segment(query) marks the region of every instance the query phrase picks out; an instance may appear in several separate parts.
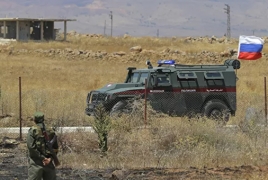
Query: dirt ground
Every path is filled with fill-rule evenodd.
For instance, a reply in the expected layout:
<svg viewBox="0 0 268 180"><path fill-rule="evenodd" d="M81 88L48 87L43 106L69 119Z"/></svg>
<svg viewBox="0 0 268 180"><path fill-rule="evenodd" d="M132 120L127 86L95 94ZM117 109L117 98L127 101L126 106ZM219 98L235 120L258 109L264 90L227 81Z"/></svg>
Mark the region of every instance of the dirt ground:
<svg viewBox="0 0 268 180"><path fill-rule="evenodd" d="M79 180L125 180L161 180L184 179L197 179L201 180L218 179L216 180L223 179L223 180L230 179L241 179L245 180L258 179L268 179L268 166L264 166L260 167L247 165L248 166L230 167L225 167L205 168L199 169L192 167L185 169L157 169L153 168L120 170L121 169L89 169L85 170L62 168L57 168L57 180L70 180L74 179ZM24 147L23 142L18 144L14 141L7 141L10 143L1 143L0 156L0 180L27 180L27 161L26 156L27 152L20 147Z"/></svg>

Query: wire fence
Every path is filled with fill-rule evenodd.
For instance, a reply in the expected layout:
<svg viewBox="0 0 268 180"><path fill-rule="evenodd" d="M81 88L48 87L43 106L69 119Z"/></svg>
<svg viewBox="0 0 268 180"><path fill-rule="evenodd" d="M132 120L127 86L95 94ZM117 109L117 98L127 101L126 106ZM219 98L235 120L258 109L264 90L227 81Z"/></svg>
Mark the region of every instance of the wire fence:
<svg viewBox="0 0 268 180"><path fill-rule="evenodd" d="M260 89L249 96L247 93L235 88L222 87L206 88L176 88L168 87L152 89L144 88L146 89L129 90L110 94L94 91L90 93L83 91L57 90L51 89L39 89L25 90L21 89L21 79L19 79L19 92L15 91L11 91L2 87L0 99L0 116L1 118L0 127L27 127L33 124L32 118L35 111L40 111L44 112L48 124L54 125L59 127L70 126L85 126L89 125L88 119L88 115L94 115L94 110L99 104L103 104L110 115L136 113L143 119L145 124L150 116L155 116L157 113L172 116L194 116L198 114L207 114L212 110L210 104L213 103L219 109L228 109L231 115L242 116L241 113L247 112L249 108L253 109L257 109L259 115L262 116L262 120L267 124L267 114L266 77L264 77L264 91Z"/></svg>
<svg viewBox="0 0 268 180"><path fill-rule="evenodd" d="M44 89L21 90L21 82L19 82L19 91L12 91L2 86L2 89L0 99L0 114L1 118L0 127L9 127L28 126L32 124L31 120L32 116L35 111L43 111L49 123L53 123L62 126L82 126L87 125L85 110L87 103L91 103L91 108L87 107L87 114L93 113L95 106L99 103L104 103L108 111L112 114L123 112L131 112L139 110L139 114L143 116L145 123L150 113L164 113L173 116L192 115L190 114L200 113L208 101L215 99L222 101L230 110L234 114L236 109L245 113L247 107L254 107L263 110L261 113L267 118L266 92L262 93L260 88L258 93L253 94L249 96L238 89L236 93L234 88L213 88L209 89L201 88L196 89L192 88L185 89L167 88L136 90L131 90L114 94L110 96L104 93L97 92L93 92L86 97L87 92L81 91L81 92L66 90L50 90ZM244 99L246 98L251 101L249 106L240 103L240 99ZM266 77L263 84L266 89ZM148 106L150 110L148 111Z"/></svg>
<svg viewBox="0 0 268 180"><path fill-rule="evenodd" d="M15 127L28 127L32 125L32 116L35 111L41 111L45 113L46 123L59 127L72 126L86 127L90 125L85 110L88 101L91 103L91 107L95 106L99 103L104 103L111 117L117 117L123 114L127 114L129 118L139 121L139 125L148 124L156 118L166 116L177 117L185 114L190 115L200 113L206 103L215 99L221 98L219 102L223 102L228 105L228 107L231 111L237 109L236 116L241 118L258 120L262 125L267 123L267 118L266 78L264 78L264 94L261 87L249 96L247 92L239 91L234 93L232 89L220 88L215 88L208 91L205 89L186 89L188 90L178 89L173 90L167 89L150 89L126 91L121 93L116 93L112 96L98 92L93 92L87 96L87 92L81 91L36 89L30 90L26 90L18 88L20 92L16 91L11 91L2 86L0 101L0 117L1 115L0 127L10 128ZM67 134L62 131L58 131L61 146L60 159L62 166L60 172L63 180L68 167L68 162L64 160L73 152L78 153L80 149L88 149L88 142L92 142L96 141L96 135L93 137L88 136L88 133L83 133L84 129L77 129ZM14 169L9 169L6 177L0 178L4 179L12 178L23 179L27 173L27 152L22 150L8 154L6 148L2 148L2 153L7 153L8 155L2 159L1 169L7 169L15 163L18 167L16 175L14 176ZM18 131L8 135L8 136L18 138ZM89 151L93 152L99 147L95 146ZM209 101L205 101L206 97L210 97ZM82 174L73 174L74 177ZM25 140L25 133L22 135ZM225 105L217 104L221 107ZM18 166L22 164L25 166Z"/></svg>
<svg viewBox="0 0 268 180"><path fill-rule="evenodd" d="M40 89L32 90L23 90L21 93L21 100L18 92L4 91L2 87L0 102L1 127L18 127L20 124L20 120L22 126L28 126L33 124L32 120L34 112L39 111L44 112L47 123L55 123L64 126L71 126L84 125L85 119L86 116L84 112L85 104L85 92L78 92L66 90L44 90Z"/></svg>
<svg viewBox="0 0 268 180"><path fill-rule="evenodd" d="M152 89L147 88L143 89L126 90L121 92L116 92L111 95L105 92L93 91L88 94L86 112L89 116L94 115L94 110L99 104L103 104L106 109L111 115L134 114L138 114L143 116L144 122L146 124L148 117L157 114L165 114L169 116L184 117L182 116L193 117L198 117L202 116L213 117L218 115L223 116L224 119L229 120L231 116L240 118L241 120L245 118L249 119L256 115L258 116L258 120L263 121L260 123L267 125L267 115L266 78L264 78L264 92L260 88L249 96L247 92L241 91L235 87L231 87L217 86L201 88L191 87L185 88L163 87L159 87Z"/></svg>

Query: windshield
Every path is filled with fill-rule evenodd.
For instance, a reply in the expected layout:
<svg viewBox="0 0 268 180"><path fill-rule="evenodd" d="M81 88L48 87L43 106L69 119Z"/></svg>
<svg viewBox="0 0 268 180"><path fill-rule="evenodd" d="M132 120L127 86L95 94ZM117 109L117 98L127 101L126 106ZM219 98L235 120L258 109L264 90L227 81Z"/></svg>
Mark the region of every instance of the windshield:
<svg viewBox="0 0 268 180"><path fill-rule="evenodd" d="M141 75L139 81L141 83L145 83L145 79L148 79L148 72L144 72L146 73L141 73Z"/></svg>
<svg viewBox="0 0 268 180"><path fill-rule="evenodd" d="M137 72L138 73L134 73L131 75L130 82L131 83L136 83L137 82L139 77L139 73Z"/></svg>
<svg viewBox="0 0 268 180"><path fill-rule="evenodd" d="M132 73L128 79L130 79L126 82L129 83L145 83L145 79L148 79L148 72L144 72L140 73L141 72L134 72L136 73Z"/></svg>

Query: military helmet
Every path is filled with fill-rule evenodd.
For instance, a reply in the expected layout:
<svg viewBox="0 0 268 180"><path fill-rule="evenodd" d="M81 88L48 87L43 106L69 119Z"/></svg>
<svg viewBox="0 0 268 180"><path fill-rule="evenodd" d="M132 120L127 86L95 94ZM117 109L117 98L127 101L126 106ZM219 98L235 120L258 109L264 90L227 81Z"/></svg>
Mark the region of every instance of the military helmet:
<svg viewBox="0 0 268 180"><path fill-rule="evenodd" d="M44 120L44 114L41 112L35 112L34 117L34 121L37 123L42 123Z"/></svg>

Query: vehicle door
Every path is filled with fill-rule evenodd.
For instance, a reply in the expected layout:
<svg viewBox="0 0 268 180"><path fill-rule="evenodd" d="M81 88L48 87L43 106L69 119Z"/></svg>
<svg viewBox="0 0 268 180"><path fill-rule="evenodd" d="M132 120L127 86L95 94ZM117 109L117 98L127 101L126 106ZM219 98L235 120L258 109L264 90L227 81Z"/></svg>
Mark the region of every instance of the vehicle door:
<svg viewBox="0 0 268 180"><path fill-rule="evenodd" d="M202 104L203 100L198 83L198 78L196 72L188 71L178 71L177 74L178 81L180 85L180 96L182 108L181 113L184 115L193 115L198 112L200 111L200 107Z"/></svg>
<svg viewBox="0 0 268 180"><path fill-rule="evenodd" d="M175 108L172 102L174 101L174 97L172 83L171 73L168 69L168 71L163 71L151 74L149 79L147 93L148 91L148 98L153 109L157 111L157 112L161 112L165 113L172 114Z"/></svg>

